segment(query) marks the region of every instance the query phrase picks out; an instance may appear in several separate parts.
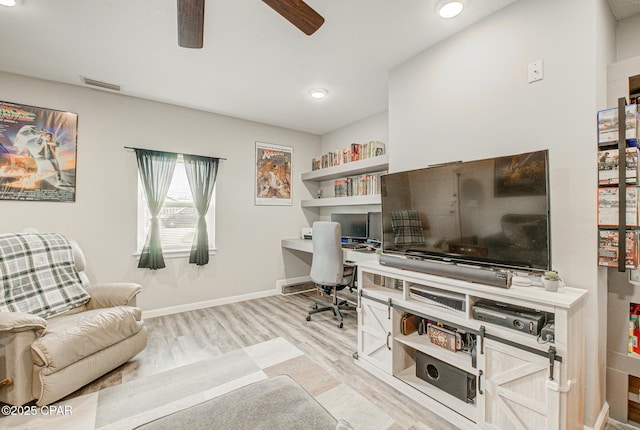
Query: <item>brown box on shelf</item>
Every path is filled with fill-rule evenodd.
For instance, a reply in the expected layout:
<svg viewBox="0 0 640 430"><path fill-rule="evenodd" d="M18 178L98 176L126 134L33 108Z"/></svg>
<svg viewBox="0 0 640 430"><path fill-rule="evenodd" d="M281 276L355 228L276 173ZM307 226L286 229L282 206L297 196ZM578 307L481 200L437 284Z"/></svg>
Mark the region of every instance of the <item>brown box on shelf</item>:
<svg viewBox="0 0 640 430"><path fill-rule="evenodd" d="M401 331L403 335L408 335L417 331L419 325L421 321L421 317L414 315L408 314L403 316L401 320Z"/></svg>
<svg viewBox="0 0 640 430"><path fill-rule="evenodd" d="M454 352L461 349L461 340L459 335L453 331L445 329L446 328L436 326L430 323L427 326L427 334L431 342L436 345L444 348Z"/></svg>
<svg viewBox="0 0 640 430"><path fill-rule="evenodd" d="M633 394L637 396L640 395L640 378L633 376L634 375L629 375L628 380L628 392Z"/></svg>

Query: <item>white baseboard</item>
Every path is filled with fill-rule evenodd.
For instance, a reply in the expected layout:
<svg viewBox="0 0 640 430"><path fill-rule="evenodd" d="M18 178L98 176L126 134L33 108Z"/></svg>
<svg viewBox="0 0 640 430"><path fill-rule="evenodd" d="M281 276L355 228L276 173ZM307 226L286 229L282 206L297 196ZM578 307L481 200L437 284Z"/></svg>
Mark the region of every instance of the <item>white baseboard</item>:
<svg viewBox="0 0 640 430"><path fill-rule="evenodd" d="M168 315L211 307L227 304L262 298L280 294L280 290L273 289L265 291L234 296L192 303L157 309L147 311L143 311L143 318L151 318Z"/></svg>
<svg viewBox="0 0 640 430"><path fill-rule="evenodd" d="M593 427L591 427L584 425L584 430L604 430L606 424L609 416L609 404L605 401L601 410L595 422Z"/></svg>
<svg viewBox="0 0 640 430"><path fill-rule="evenodd" d="M276 280L276 289L281 295L283 291L283 287L291 285L303 283L307 282L311 282L311 280L309 276L300 276L302 277L289 278L278 280Z"/></svg>

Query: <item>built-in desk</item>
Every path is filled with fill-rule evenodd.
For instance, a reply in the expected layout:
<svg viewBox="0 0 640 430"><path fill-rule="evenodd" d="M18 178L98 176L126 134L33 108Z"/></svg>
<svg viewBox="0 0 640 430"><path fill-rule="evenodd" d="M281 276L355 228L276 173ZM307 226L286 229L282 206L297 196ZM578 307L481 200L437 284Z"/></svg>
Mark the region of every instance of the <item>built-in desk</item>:
<svg viewBox="0 0 640 430"><path fill-rule="evenodd" d="M343 249L343 256L345 262L357 263L365 261L377 261L378 257L377 253L375 251L348 249ZM309 253L313 253L313 247L312 240L303 239L299 239L282 239L281 244L282 248L304 252Z"/></svg>

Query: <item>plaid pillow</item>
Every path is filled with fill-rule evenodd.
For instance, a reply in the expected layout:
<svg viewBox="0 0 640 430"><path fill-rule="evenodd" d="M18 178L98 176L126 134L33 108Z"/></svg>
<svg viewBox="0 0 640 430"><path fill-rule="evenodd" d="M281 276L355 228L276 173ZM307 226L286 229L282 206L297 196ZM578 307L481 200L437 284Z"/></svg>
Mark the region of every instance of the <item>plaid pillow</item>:
<svg viewBox="0 0 640 430"><path fill-rule="evenodd" d="M63 235L48 233L46 234L0 234L0 286L2 290L0 297L0 311L31 313L46 319L86 303L90 297L83 287L75 265L71 245Z"/></svg>
<svg viewBox="0 0 640 430"><path fill-rule="evenodd" d="M422 225L419 212L415 210L405 210L401 211L392 212L391 217L391 221L394 244L399 245L425 245L425 239L423 235Z"/></svg>

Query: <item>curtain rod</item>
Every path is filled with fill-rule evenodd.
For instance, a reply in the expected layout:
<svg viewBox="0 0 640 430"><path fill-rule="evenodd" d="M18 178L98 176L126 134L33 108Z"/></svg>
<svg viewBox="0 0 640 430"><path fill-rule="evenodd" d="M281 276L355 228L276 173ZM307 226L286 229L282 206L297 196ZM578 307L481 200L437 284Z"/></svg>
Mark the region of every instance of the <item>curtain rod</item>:
<svg viewBox="0 0 640 430"><path fill-rule="evenodd" d="M203 157L212 158L225 161L228 159L220 157L203 156L205 155L190 154L174 152L161 150L153 150L146 148L138 148L134 147L124 146L125 149L138 150L136 149L155 151L181 155L185 155Z"/></svg>

